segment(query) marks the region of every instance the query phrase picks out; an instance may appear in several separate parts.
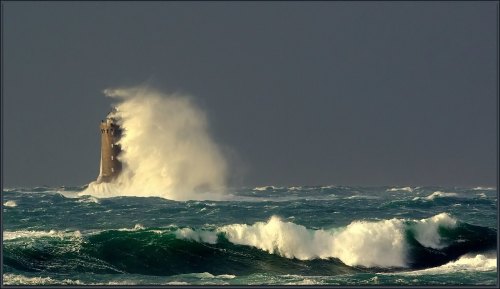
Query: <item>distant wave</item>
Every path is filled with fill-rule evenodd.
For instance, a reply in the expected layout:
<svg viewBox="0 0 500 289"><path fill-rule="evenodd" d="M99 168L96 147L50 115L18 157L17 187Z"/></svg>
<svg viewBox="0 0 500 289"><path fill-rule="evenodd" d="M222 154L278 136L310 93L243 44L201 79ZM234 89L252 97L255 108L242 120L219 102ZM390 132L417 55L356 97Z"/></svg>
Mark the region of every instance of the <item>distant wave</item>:
<svg viewBox="0 0 500 289"><path fill-rule="evenodd" d="M380 198L378 196L368 195L353 195L351 196L345 197L345 199L376 199Z"/></svg>
<svg viewBox="0 0 500 289"><path fill-rule="evenodd" d="M434 200L437 198L456 197L458 196L458 194L454 192L448 192L436 191L431 194L423 198L421 197L416 197L412 199L415 200Z"/></svg>
<svg viewBox="0 0 500 289"><path fill-rule="evenodd" d="M252 189L255 191L261 191L272 190L283 189L283 187L275 186L262 186L260 187L256 187Z"/></svg>
<svg viewBox="0 0 500 289"><path fill-rule="evenodd" d="M410 187L404 187L398 188L400 187L396 187L392 188L385 190L389 192L406 191L409 192L413 192L413 189Z"/></svg>
<svg viewBox="0 0 500 289"><path fill-rule="evenodd" d="M16 207L17 205L18 204L14 201L10 200L6 202L3 204L5 207Z"/></svg>
<svg viewBox="0 0 500 289"><path fill-rule="evenodd" d="M496 188L492 187L482 187L481 186L473 188L473 190L496 190Z"/></svg>
<svg viewBox="0 0 500 289"><path fill-rule="evenodd" d="M487 198L487 195L483 192L481 193L476 194L478 197L483 198Z"/></svg>

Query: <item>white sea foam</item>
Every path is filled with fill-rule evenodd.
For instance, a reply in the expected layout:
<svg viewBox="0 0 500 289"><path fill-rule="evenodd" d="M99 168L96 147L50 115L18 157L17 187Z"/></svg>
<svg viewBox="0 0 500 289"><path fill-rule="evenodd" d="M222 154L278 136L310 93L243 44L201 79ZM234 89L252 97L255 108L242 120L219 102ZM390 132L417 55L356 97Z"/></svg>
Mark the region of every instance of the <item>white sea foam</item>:
<svg viewBox="0 0 500 289"><path fill-rule="evenodd" d="M256 187L252 189L255 191L260 191L271 190L282 189L282 187L272 186L262 186L260 187Z"/></svg>
<svg viewBox="0 0 500 289"><path fill-rule="evenodd" d="M368 195L351 195L353 196L345 197L345 199L376 199L380 198L378 196Z"/></svg>
<svg viewBox="0 0 500 289"><path fill-rule="evenodd" d="M115 197L120 195L120 187L118 184L112 183L104 183L91 182L84 191L80 192L78 196L85 196L89 195L94 196L100 198L106 198Z"/></svg>
<svg viewBox="0 0 500 289"><path fill-rule="evenodd" d="M11 200L8 201L3 204L5 207L16 207L17 205L17 203L15 201Z"/></svg>
<svg viewBox="0 0 500 289"><path fill-rule="evenodd" d="M94 197L90 197L86 198L82 198L79 200L77 201L80 203L94 203L99 204L100 202L98 198Z"/></svg>
<svg viewBox="0 0 500 289"><path fill-rule="evenodd" d="M65 197L66 198L78 198L79 196L77 191L68 191L62 190L58 190L54 192L58 194L59 194Z"/></svg>
<svg viewBox="0 0 500 289"><path fill-rule="evenodd" d="M487 196L484 192L482 193L475 194L481 198L487 198Z"/></svg>
<svg viewBox="0 0 500 289"><path fill-rule="evenodd" d="M119 231L136 231L143 230L146 228L141 224L134 224L136 225L132 228L121 228L117 230Z"/></svg>
<svg viewBox="0 0 500 289"><path fill-rule="evenodd" d="M164 285L191 285L187 282L181 281L171 281L169 282L168 282Z"/></svg>
<svg viewBox="0 0 500 289"><path fill-rule="evenodd" d="M310 196L305 194L301 195L294 195L284 194L277 196L267 197L260 197L240 196L232 194L227 194L224 199L226 201L230 201L253 202L277 202L275 203L302 200L332 200L338 198L335 194L315 196ZM375 196L364 196L364 198L378 198Z"/></svg>
<svg viewBox="0 0 500 289"><path fill-rule="evenodd" d="M327 185L325 186L321 186L320 189L330 189L335 188L338 186L336 185Z"/></svg>
<svg viewBox="0 0 500 289"><path fill-rule="evenodd" d="M413 198L414 201L423 199L424 200L434 200L437 198L455 197L459 195L458 194L454 192L448 192L436 191L431 194L423 198L421 197L417 197Z"/></svg>
<svg viewBox="0 0 500 289"><path fill-rule="evenodd" d="M175 234L177 238L184 239L193 240L199 242L203 242L211 244L215 244L217 241L217 236L215 232L202 230L200 231L196 231L189 228L183 228L176 231Z"/></svg>
<svg viewBox="0 0 500 289"><path fill-rule="evenodd" d="M110 281L107 283L93 283L88 285L108 285L117 286L121 286L125 285L126 286L133 285L137 285L137 283L129 280L124 280L126 281Z"/></svg>
<svg viewBox="0 0 500 289"><path fill-rule="evenodd" d="M237 276L236 275L228 274L220 274L222 275L218 275L214 276L217 278L226 279L233 279Z"/></svg>
<svg viewBox="0 0 500 289"><path fill-rule="evenodd" d="M392 188L385 190L389 192L406 191L409 192L413 192L413 189L410 187L404 187L398 188L400 187L396 187Z"/></svg>
<svg viewBox="0 0 500 289"><path fill-rule="evenodd" d="M214 275L208 272L204 272L202 273L195 273L185 274L183 275L196 277L198 278L209 279L217 278L224 279L232 279L236 277L235 275L225 274L218 275Z"/></svg>
<svg viewBox="0 0 500 289"><path fill-rule="evenodd" d="M305 279L298 281L285 283L285 285L317 285L324 284L324 282L320 280L321 281L306 278Z"/></svg>
<svg viewBox="0 0 500 289"><path fill-rule="evenodd" d="M29 277L21 275L9 273L3 273L3 284L8 285L83 285L83 283L78 280L72 280L68 279L60 280L56 280L49 277Z"/></svg>
<svg viewBox="0 0 500 289"><path fill-rule="evenodd" d="M481 186L473 188L473 190L497 190L493 187L482 187Z"/></svg>
<svg viewBox="0 0 500 289"><path fill-rule="evenodd" d="M12 240L20 238L29 238L52 237L56 237L62 239L66 236L73 237L81 237L81 231L70 231L68 232L56 230L44 231L37 231L23 230L18 231L3 231L3 240Z"/></svg>
<svg viewBox="0 0 500 289"><path fill-rule="evenodd" d="M489 271L497 271L497 261L496 254L468 254L459 258L458 260L450 262L444 265L437 267L414 271L409 272L405 272L404 275L411 275L434 274L446 274L452 272L480 271L482 272Z"/></svg>
<svg viewBox="0 0 500 289"><path fill-rule="evenodd" d="M208 122L204 113L195 105L190 97L177 94L168 95L145 87L135 87L122 89L107 89L103 93L118 100L116 105L117 111L114 116L125 131L119 143L123 149L119 157L125 167L117 180L112 185L91 183L81 194L89 194L98 197L127 196L154 196L177 200L200 199L220 199L226 183L227 163L220 150L209 134Z"/></svg>
<svg viewBox="0 0 500 289"><path fill-rule="evenodd" d="M424 246L436 249L440 249L445 247L448 245L443 243L441 238L438 232L439 227L449 228L453 228L457 225L457 220L445 213L441 213L430 218L420 220L415 224L413 226L415 233L415 238L418 242Z"/></svg>

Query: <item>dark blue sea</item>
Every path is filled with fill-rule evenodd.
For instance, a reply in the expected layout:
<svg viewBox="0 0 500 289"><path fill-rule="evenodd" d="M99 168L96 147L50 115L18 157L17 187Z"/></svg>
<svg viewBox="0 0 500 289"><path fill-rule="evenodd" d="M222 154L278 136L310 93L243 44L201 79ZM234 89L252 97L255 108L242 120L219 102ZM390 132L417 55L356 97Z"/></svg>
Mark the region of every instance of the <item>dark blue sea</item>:
<svg viewBox="0 0 500 289"><path fill-rule="evenodd" d="M497 188L421 187L353 187L326 186L229 188L224 201L175 201L154 197L124 197L102 198L77 195L86 187L61 187L11 188L3 189L3 284L46 285L79 285L94 284L117 285L223 285L285 285L493 285L497 284Z"/></svg>

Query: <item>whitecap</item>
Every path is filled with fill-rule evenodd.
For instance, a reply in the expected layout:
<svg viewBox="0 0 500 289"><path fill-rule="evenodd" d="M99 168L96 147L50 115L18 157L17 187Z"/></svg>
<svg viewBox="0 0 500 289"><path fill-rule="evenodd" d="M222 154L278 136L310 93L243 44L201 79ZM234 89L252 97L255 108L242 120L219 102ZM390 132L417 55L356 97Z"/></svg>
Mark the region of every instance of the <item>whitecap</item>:
<svg viewBox="0 0 500 289"><path fill-rule="evenodd" d="M400 187L396 187L392 188L385 190L389 192L406 191L409 192L413 192L413 189L410 187L404 187L398 188Z"/></svg>
<svg viewBox="0 0 500 289"><path fill-rule="evenodd" d="M345 197L345 199L376 199L380 198L376 196L364 195L351 195L353 196Z"/></svg>
<svg viewBox="0 0 500 289"><path fill-rule="evenodd" d="M11 200L8 201L3 204L5 207L16 207L17 205L17 203L15 201Z"/></svg>
<svg viewBox="0 0 500 289"><path fill-rule="evenodd" d="M414 197L413 200L414 201L422 199L425 200L434 200L437 198L456 197L458 196L458 194L454 192L448 192L436 191L431 194L423 198L419 197Z"/></svg>
<svg viewBox="0 0 500 289"><path fill-rule="evenodd" d="M320 189L330 189L338 187L335 185L327 185L325 186L321 186Z"/></svg>
<svg viewBox="0 0 500 289"><path fill-rule="evenodd" d="M497 271L497 260L496 255L490 254L467 254L454 261L450 262L444 265L432 268L408 272L404 273L407 275L435 274L446 274L452 272L456 272L477 271L481 272L490 271Z"/></svg>
<svg viewBox="0 0 500 289"><path fill-rule="evenodd" d="M478 186L480 187L476 187L471 190L496 190L496 188L492 187L484 187Z"/></svg>
<svg viewBox="0 0 500 289"><path fill-rule="evenodd" d="M164 284L167 285L189 285L191 284L183 281L171 281L167 283Z"/></svg>
<svg viewBox="0 0 500 289"><path fill-rule="evenodd" d="M324 282L322 281L315 280L306 278L300 281L292 282L285 283L285 285L317 285L324 284Z"/></svg>
<svg viewBox="0 0 500 289"><path fill-rule="evenodd" d="M255 191L262 191L271 190L282 189L282 187L272 186L262 186L260 187L256 187L252 189Z"/></svg>
<svg viewBox="0 0 500 289"><path fill-rule="evenodd" d="M91 197L85 197L78 200L77 202L82 203L94 203L99 204L100 202L98 198L90 196Z"/></svg>
<svg viewBox="0 0 500 289"><path fill-rule="evenodd" d="M458 196L458 194L454 192L447 192L437 191L426 197L426 199L431 200L435 200L433 199L440 197L438 198L449 197L454 197Z"/></svg>
<svg viewBox="0 0 500 289"><path fill-rule="evenodd" d="M64 285L84 285L80 280L75 280L65 279L61 281L53 279L49 277L29 277L21 275L9 273L5 273L3 276L3 284L6 285L47 285L51 284Z"/></svg>
<svg viewBox="0 0 500 289"><path fill-rule="evenodd" d="M420 220L412 226L415 231L415 238L421 245L435 249L439 249L443 248L447 246L447 244L443 243L441 237L439 233L439 228L455 228L458 221L446 213L441 213L430 218Z"/></svg>
<svg viewBox="0 0 500 289"><path fill-rule="evenodd" d="M475 194L481 198L487 198L487 196L484 192L482 193Z"/></svg>
<svg viewBox="0 0 500 289"><path fill-rule="evenodd" d="M217 236L215 232L202 230L200 231L196 231L190 228L183 228L176 231L175 232L176 237L180 239L186 239L195 241L199 242L203 242L211 244L215 244L217 241Z"/></svg>
<svg viewBox="0 0 500 289"><path fill-rule="evenodd" d="M143 230L146 228L141 224L135 224L133 228L121 228L117 230L119 231L136 231Z"/></svg>
<svg viewBox="0 0 500 289"><path fill-rule="evenodd" d="M18 231L4 231L3 233L3 237L4 241L7 240L12 240L20 238L30 238L49 237L58 237L62 239L63 238L65 233L61 231L54 230L46 231L36 231L24 230L20 230Z"/></svg>

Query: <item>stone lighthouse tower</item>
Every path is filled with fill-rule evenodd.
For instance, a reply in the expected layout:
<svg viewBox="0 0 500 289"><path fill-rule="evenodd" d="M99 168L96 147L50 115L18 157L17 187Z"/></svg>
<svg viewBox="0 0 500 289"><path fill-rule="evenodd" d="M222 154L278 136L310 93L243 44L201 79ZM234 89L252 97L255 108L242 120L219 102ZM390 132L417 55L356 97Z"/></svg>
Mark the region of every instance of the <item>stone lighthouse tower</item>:
<svg viewBox="0 0 500 289"><path fill-rule="evenodd" d="M121 146L117 144L123 131L112 116L112 111L107 116L105 120L102 120L100 125L101 141L100 173L97 179L97 183L110 182L116 178L121 172L122 168L122 164L117 158L121 151Z"/></svg>

